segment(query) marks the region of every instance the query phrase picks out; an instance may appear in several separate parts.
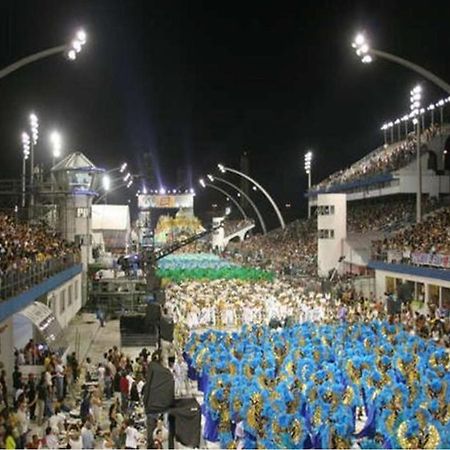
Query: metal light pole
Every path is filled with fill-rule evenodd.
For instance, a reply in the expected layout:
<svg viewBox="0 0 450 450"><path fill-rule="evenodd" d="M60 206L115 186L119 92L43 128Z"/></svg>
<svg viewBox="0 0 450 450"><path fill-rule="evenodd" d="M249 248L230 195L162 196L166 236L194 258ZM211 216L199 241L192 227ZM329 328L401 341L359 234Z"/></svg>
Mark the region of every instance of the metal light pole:
<svg viewBox="0 0 450 450"><path fill-rule="evenodd" d="M218 168L222 173L229 172L234 173L246 179L251 182L259 189L260 189L269 201L274 209L276 214L278 218L282 229L286 228L285 227L285 223L280 211L276 204L272 198L264 188L257 182L254 179L243 173L234 169L227 167L221 164L218 164Z"/></svg>
<svg viewBox="0 0 450 450"><path fill-rule="evenodd" d="M383 132L384 142L384 146L387 146L387 125L386 123L382 125L381 129Z"/></svg>
<svg viewBox="0 0 450 450"><path fill-rule="evenodd" d="M401 119L404 123L405 131L405 140L408 134L408 127L409 117L410 116L406 115L401 118Z"/></svg>
<svg viewBox="0 0 450 450"><path fill-rule="evenodd" d="M401 139L401 124L400 126L401 121L400 119L396 119L394 122L395 125L397 125L397 140L400 141Z"/></svg>
<svg viewBox="0 0 450 450"><path fill-rule="evenodd" d="M418 180L417 183L416 208L416 222L419 223L421 222L422 214L421 202L422 192L422 176L421 153L421 141L420 137L421 129L420 114L421 97L422 89L420 85L417 85L411 92L410 103L411 113L413 117L413 123L416 127L416 133L417 145L416 149L417 167Z"/></svg>
<svg viewBox="0 0 450 450"><path fill-rule="evenodd" d="M434 114L435 106L436 105L432 104L427 108L430 112L431 110L431 125L434 125Z"/></svg>
<svg viewBox="0 0 450 450"><path fill-rule="evenodd" d="M28 134L29 133L23 132L22 135L23 157L22 155L22 193L21 204L22 208L25 208L26 188L26 162L29 156L30 152L30 138Z"/></svg>
<svg viewBox="0 0 450 450"><path fill-rule="evenodd" d="M244 210L237 200L232 197L228 192L217 186L207 183L202 179L199 180L200 185L204 188L208 187L213 189L219 192L225 196L225 197L230 199L234 204L240 212L244 220L245 220L249 219Z"/></svg>
<svg viewBox="0 0 450 450"><path fill-rule="evenodd" d="M356 54L360 57L362 62L367 64L373 62L373 56L377 56L388 60L403 66L418 73L423 77L429 80L449 94L450 94L450 85L436 75L424 68L416 64L397 56L377 49L371 48L364 35L360 33L355 38L351 46L355 49Z"/></svg>
<svg viewBox="0 0 450 450"><path fill-rule="evenodd" d="M228 185L233 188L243 196L254 210L257 216L263 232L263 234L266 234L267 232L266 226L262 216L259 210L255 204L252 200L249 195L248 195L242 190L237 186L229 181L219 177L210 175L208 173L207 177L211 182L218 181Z"/></svg>
<svg viewBox="0 0 450 450"><path fill-rule="evenodd" d="M312 151L308 151L304 156L304 167L305 171L308 176L308 192L311 188L311 171L312 155L313 157ZM308 218L310 218L311 214L311 209L308 200Z"/></svg>
<svg viewBox="0 0 450 450"><path fill-rule="evenodd" d="M30 182L29 180L30 188L30 206L33 207L34 205L34 150L36 145L38 141L39 133L39 123L36 114L31 113L29 117L30 123L31 137L30 168Z"/></svg>
<svg viewBox="0 0 450 450"><path fill-rule="evenodd" d="M66 54L67 58L71 60L75 60L77 55L81 50L86 41L86 34L83 30L79 30L76 34L74 40L69 44L65 44L53 47L33 54L23 58L8 66L0 70L0 80L11 73L31 63L50 56L61 53Z"/></svg>

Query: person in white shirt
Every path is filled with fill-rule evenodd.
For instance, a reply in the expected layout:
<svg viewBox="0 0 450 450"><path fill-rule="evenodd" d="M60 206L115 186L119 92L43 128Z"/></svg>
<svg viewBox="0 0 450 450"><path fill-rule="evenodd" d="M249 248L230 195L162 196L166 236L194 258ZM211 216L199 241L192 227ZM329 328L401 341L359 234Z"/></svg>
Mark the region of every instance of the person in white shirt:
<svg viewBox="0 0 450 450"><path fill-rule="evenodd" d="M27 409L25 402L21 402L19 406L16 414L17 422L17 430L20 436L20 439L19 443L18 448L24 448L26 443L26 436L29 430L30 422Z"/></svg>
<svg viewBox="0 0 450 450"><path fill-rule="evenodd" d="M135 427L133 422L131 419L128 421L128 425L125 430L126 437L125 444L125 448L128 449L137 449L138 447L138 442L141 436Z"/></svg>
<svg viewBox="0 0 450 450"><path fill-rule="evenodd" d="M52 431L57 434L63 431L64 429L64 424L65 418L63 414L61 414L60 409L57 405L54 411L54 413L48 420L49 427L51 427Z"/></svg>

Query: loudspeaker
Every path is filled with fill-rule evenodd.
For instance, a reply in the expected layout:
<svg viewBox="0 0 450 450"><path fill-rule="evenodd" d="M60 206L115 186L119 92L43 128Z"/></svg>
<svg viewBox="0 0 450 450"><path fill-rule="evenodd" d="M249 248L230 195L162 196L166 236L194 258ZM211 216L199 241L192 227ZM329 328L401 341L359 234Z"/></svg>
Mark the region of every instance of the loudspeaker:
<svg viewBox="0 0 450 450"><path fill-rule="evenodd" d="M147 325L159 326L161 315L161 311L160 306L158 303L149 303L147 306L146 318L145 322L146 321Z"/></svg>

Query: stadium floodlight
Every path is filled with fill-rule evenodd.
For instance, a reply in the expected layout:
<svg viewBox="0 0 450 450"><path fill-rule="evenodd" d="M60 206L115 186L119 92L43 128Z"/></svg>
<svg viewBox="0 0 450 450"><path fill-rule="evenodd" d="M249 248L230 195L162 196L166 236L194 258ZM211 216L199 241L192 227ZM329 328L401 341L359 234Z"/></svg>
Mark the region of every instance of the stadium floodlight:
<svg viewBox="0 0 450 450"><path fill-rule="evenodd" d="M68 43L49 48L45 50L34 53L19 60L0 70L0 79L5 77L11 73L31 63L56 54L62 54L72 61L76 59L78 54L84 46L87 40L87 36L84 30L80 29L75 34L74 38Z"/></svg>
<svg viewBox="0 0 450 450"><path fill-rule="evenodd" d="M208 173L207 178L212 182L214 182L214 178L213 175L209 174Z"/></svg>
<svg viewBox="0 0 450 450"><path fill-rule="evenodd" d="M76 32L75 37L71 42L70 45L65 48L67 57L71 60L75 60L77 56L78 53L80 53L83 47L86 43L87 37L86 32L82 29L81 29Z"/></svg>
<svg viewBox="0 0 450 450"><path fill-rule="evenodd" d="M57 131L53 131L50 135L50 141L52 145L52 168L55 164L55 160L61 156L61 153L62 141L60 133Z"/></svg>
<svg viewBox="0 0 450 450"><path fill-rule="evenodd" d="M199 181L199 183L202 187L203 188L207 187L206 186L206 184L203 178L200 178Z"/></svg>
<svg viewBox="0 0 450 450"><path fill-rule="evenodd" d="M363 33L358 33L352 42L352 46L355 51L356 55L360 58L361 62L367 64L372 62L375 56L376 57L382 58L403 66L418 73L423 77L429 80L449 94L450 94L450 85L440 78L428 70L416 64L395 55L373 48L366 37Z"/></svg>
<svg viewBox="0 0 450 450"><path fill-rule="evenodd" d="M421 104L422 92L422 88L420 85L416 85L410 92L410 106L412 119L413 123L416 127L416 153L417 175L418 178L417 183L416 208L416 222L421 223L422 211L421 199L422 195L422 177L421 154L421 124L419 119L422 111Z"/></svg>
<svg viewBox="0 0 450 450"><path fill-rule="evenodd" d="M130 188L131 187L133 183L133 179L131 177L126 185L126 188Z"/></svg>
<svg viewBox="0 0 450 450"><path fill-rule="evenodd" d="M220 172L224 173L226 172L225 167L223 164L218 164L218 169L219 167Z"/></svg>
<svg viewBox="0 0 450 450"><path fill-rule="evenodd" d="M189 191L190 194L194 195L195 193L194 189L192 188L190 188Z"/></svg>
<svg viewBox="0 0 450 450"><path fill-rule="evenodd" d="M30 154L30 150L31 140L29 135L27 132L23 132L21 136L22 146L22 153L23 151L22 160L22 194L21 203L23 209L25 206L26 180L26 162Z"/></svg>
<svg viewBox="0 0 450 450"><path fill-rule="evenodd" d="M166 193L166 189L163 187L159 189L159 194L161 195L165 195Z"/></svg>
<svg viewBox="0 0 450 450"><path fill-rule="evenodd" d="M122 173L126 170L127 166L127 162L123 162L125 163L122 163L119 169L119 172Z"/></svg>
<svg viewBox="0 0 450 450"><path fill-rule="evenodd" d="M131 177L131 173L129 172L124 176L123 180L124 182L128 182Z"/></svg>
<svg viewBox="0 0 450 450"><path fill-rule="evenodd" d="M111 186L111 180L109 175L108 174L104 174L102 178L102 184L103 188L105 191L109 191Z"/></svg>

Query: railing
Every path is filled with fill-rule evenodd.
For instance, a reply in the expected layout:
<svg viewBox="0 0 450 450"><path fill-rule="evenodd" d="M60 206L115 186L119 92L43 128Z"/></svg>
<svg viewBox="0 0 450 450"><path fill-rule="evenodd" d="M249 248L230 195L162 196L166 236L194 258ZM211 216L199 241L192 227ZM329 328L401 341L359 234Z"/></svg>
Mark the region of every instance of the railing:
<svg viewBox="0 0 450 450"><path fill-rule="evenodd" d="M40 283L52 276L76 264L80 263L80 255L77 253L65 255L59 258L53 258L40 263L35 263L24 270L10 269L0 276L0 300L5 300L11 297L15 296Z"/></svg>
<svg viewBox="0 0 450 450"><path fill-rule="evenodd" d="M404 264L410 265L436 268L443 269L450 269L450 255L431 253L427 253L411 252L395 250L384 250L378 253L374 252L371 259L375 261L380 261L389 263Z"/></svg>

